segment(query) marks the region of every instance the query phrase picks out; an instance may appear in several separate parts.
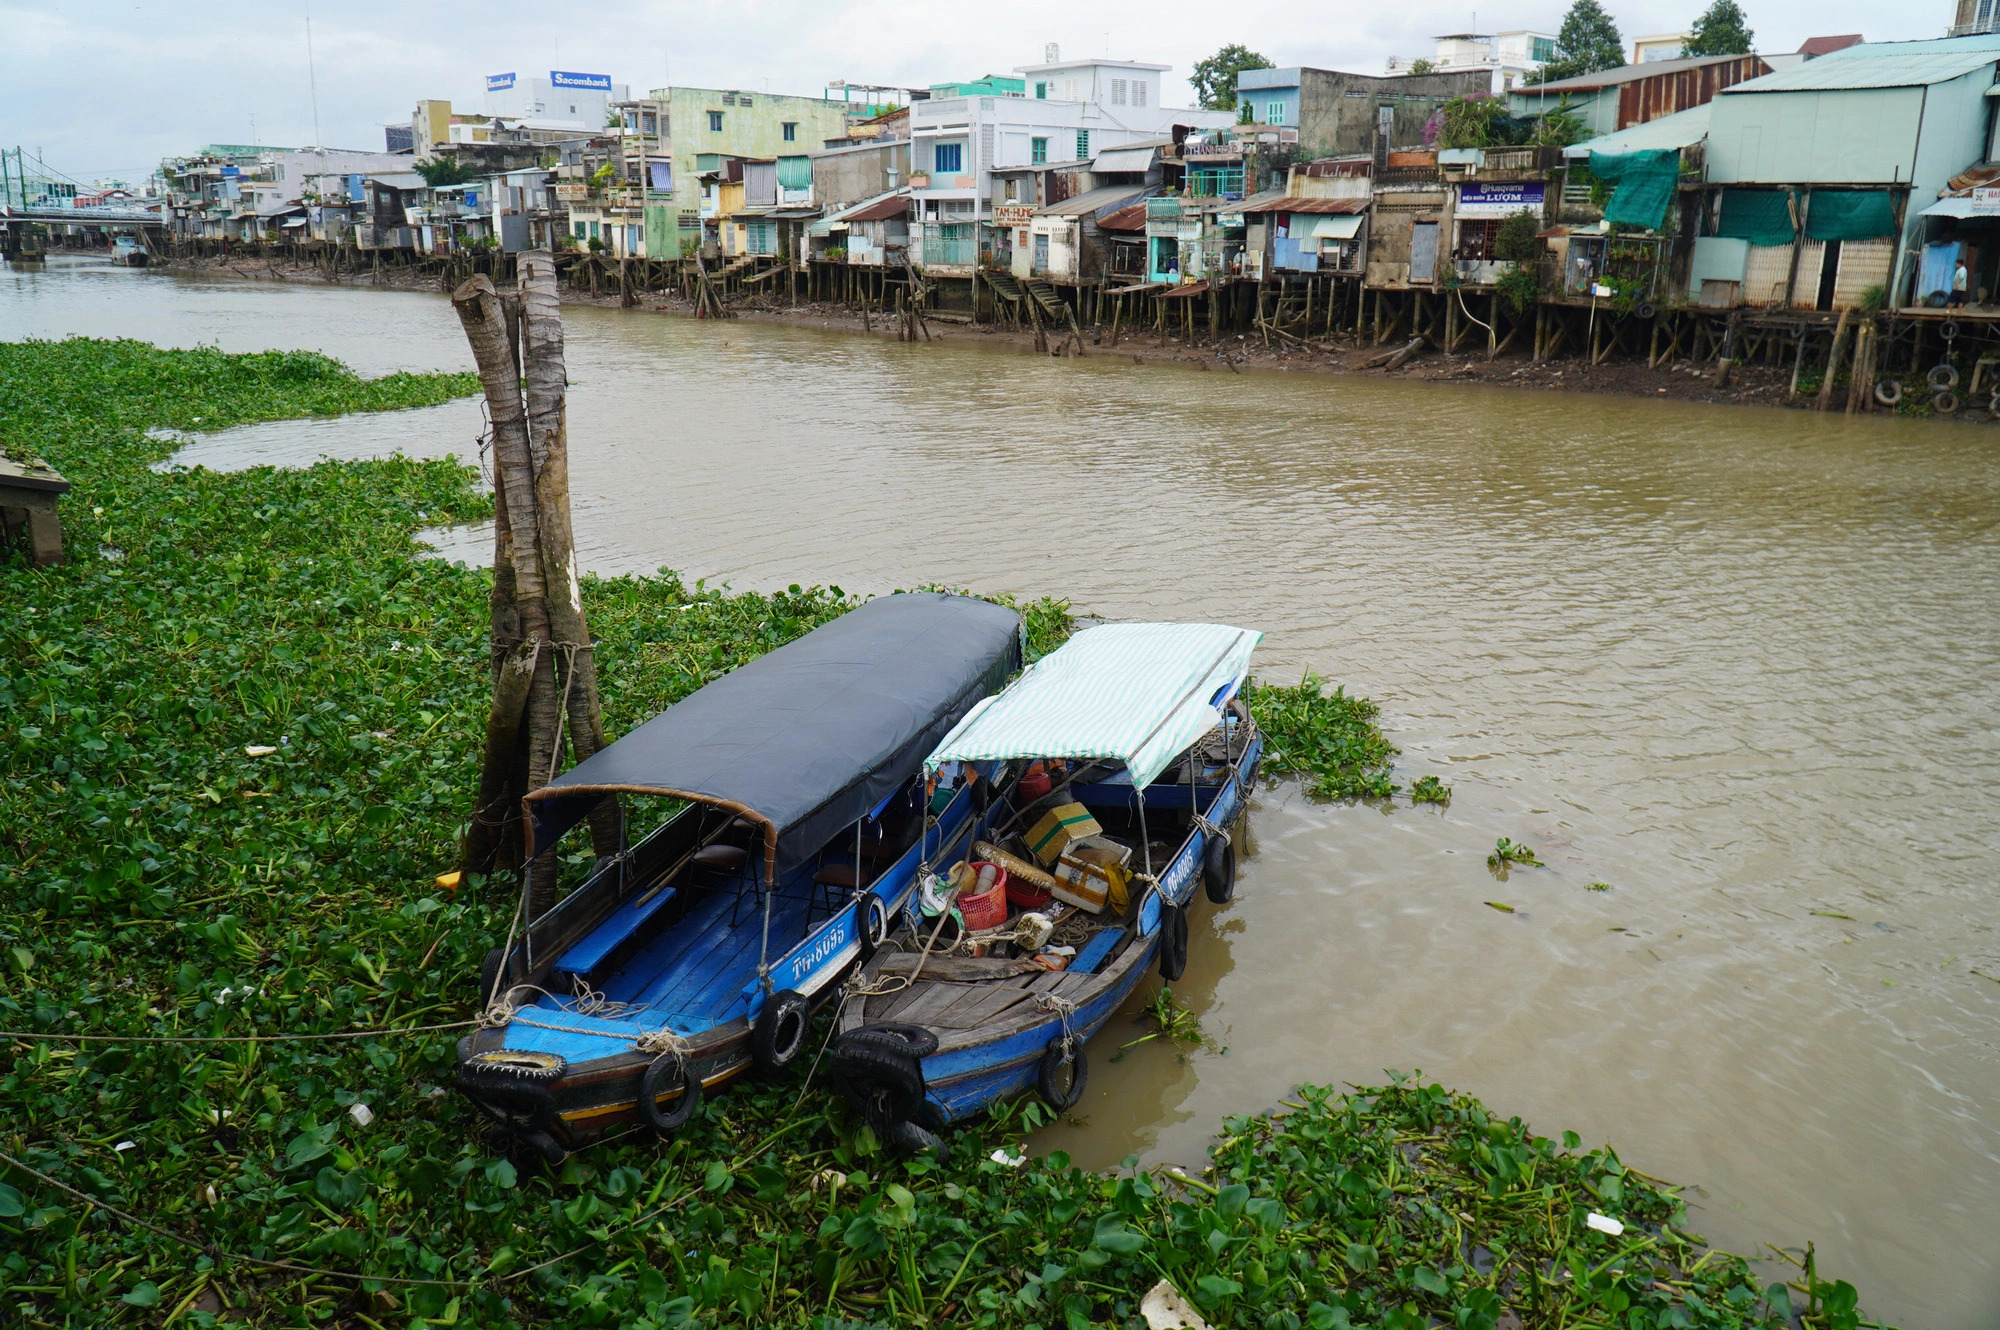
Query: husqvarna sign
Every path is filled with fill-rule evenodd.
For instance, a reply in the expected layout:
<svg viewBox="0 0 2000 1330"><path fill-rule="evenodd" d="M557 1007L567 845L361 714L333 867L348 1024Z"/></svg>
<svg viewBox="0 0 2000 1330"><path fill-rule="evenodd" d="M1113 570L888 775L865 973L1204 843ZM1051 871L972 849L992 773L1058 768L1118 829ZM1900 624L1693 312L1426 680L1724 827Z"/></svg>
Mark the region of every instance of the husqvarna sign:
<svg viewBox="0 0 2000 1330"><path fill-rule="evenodd" d="M550 71L550 82L553 87L568 89L609 92L613 89L610 75L564 71Z"/></svg>
<svg viewBox="0 0 2000 1330"><path fill-rule="evenodd" d="M485 87L488 92L513 89L516 84L516 74L512 72L488 75L485 79Z"/></svg>

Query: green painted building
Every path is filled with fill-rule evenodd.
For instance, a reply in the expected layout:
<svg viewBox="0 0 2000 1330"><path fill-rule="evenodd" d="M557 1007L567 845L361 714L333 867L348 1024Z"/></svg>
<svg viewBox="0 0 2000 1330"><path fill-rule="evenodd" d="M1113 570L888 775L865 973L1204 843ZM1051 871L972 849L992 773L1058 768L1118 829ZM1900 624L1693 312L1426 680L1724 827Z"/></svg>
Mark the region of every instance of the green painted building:
<svg viewBox="0 0 2000 1330"><path fill-rule="evenodd" d="M929 89L934 100L980 96L1014 96L1021 97L1027 95L1025 78L1006 75L989 74L975 80L932 84Z"/></svg>
<svg viewBox="0 0 2000 1330"><path fill-rule="evenodd" d="M672 159L671 190L648 188L646 204L647 253L666 257L682 252L683 242L698 241L702 233L702 161L731 157L780 161L780 176L787 181L803 180L806 192L810 191L810 167L805 155L845 136L850 114L865 114L875 108L826 98L768 94L756 91L676 87L654 89L649 96L666 114L662 148ZM784 193L797 194L796 184Z"/></svg>

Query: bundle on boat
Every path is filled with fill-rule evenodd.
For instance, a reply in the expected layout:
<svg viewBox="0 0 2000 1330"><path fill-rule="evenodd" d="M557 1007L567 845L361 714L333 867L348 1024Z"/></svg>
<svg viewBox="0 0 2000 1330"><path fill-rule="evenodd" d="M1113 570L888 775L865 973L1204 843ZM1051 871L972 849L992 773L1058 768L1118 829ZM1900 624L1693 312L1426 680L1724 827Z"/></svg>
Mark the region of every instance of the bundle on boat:
<svg viewBox="0 0 2000 1330"><path fill-rule="evenodd" d="M968 785L994 787L967 855L923 879L896 933L862 967L839 1014L832 1066L841 1089L883 1139L911 1148L931 1145L934 1131L1014 1095L1035 1090L1059 1113L1080 1102L1088 1076L1083 1043L1108 1019L1154 963L1170 981L1186 966L1188 910L1198 885L1218 905L1234 895L1235 861L1229 829L1243 811L1263 750L1262 738L1239 696L1261 633L1211 624L1115 624L1084 630L965 717L926 760L934 802Z"/></svg>

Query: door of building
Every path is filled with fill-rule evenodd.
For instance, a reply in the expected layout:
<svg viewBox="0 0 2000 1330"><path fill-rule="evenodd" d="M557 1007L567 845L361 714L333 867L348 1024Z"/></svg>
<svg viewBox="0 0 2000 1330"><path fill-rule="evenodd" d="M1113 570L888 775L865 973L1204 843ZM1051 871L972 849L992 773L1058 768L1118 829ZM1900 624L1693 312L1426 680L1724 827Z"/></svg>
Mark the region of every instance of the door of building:
<svg viewBox="0 0 2000 1330"><path fill-rule="evenodd" d="M1032 272L1038 275L1047 273L1049 266L1049 237L1045 232L1033 235L1033 245Z"/></svg>
<svg viewBox="0 0 2000 1330"><path fill-rule="evenodd" d="M1409 281L1413 284L1429 284L1434 281L1438 251L1438 222L1418 222L1413 225L1409 274Z"/></svg>

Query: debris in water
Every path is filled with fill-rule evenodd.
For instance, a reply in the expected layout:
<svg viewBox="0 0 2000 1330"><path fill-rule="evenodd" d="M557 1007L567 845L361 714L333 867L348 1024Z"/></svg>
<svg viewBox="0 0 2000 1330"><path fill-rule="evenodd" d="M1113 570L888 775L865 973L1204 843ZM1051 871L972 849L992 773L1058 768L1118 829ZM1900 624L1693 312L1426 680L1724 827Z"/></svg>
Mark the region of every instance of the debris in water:
<svg viewBox="0 0 2000 1330"><path fill-rule="evenodd" d="M1209 1326L1196 1310L1169 1281L1161 1279L1144 1297L1140 1305L1140 1311L1149 1330L1209 1330Z"/></svg>
<svg viewBox="0 0 2000 1330"><path fill-rule="evenodd" d="M1523 843L1514 841L1506 837L1500 837L1496 842L1495 848L1487 860L1489 867L1500 868L1510 863L1520 864L1526 866L1544 866L1532 849Z"/></svg>
<svg viewBox="0 0 2000 1330"><path fill-rule="evenodd" d="M1586 1222L1589 1228L1616 1237L1624 1233L1624 1225L1618 1220L1594 1211L1588 1214Z"/></svg>
<svg viewBox="0 0 2000 1330"><path fill-rule="evenodd" d="M244 750L247 756L258 757L269 755L278 751L276 747L269 745L246 745Z"/></svg>
<svg viewBox="0 0 2000 1330"><path fill-rule="evenodd" d="M1486 901L1485 904L1494 909L1501 912L1512 914L1516 912L1514 907L1509 904L1495 901Z"/></svg>

